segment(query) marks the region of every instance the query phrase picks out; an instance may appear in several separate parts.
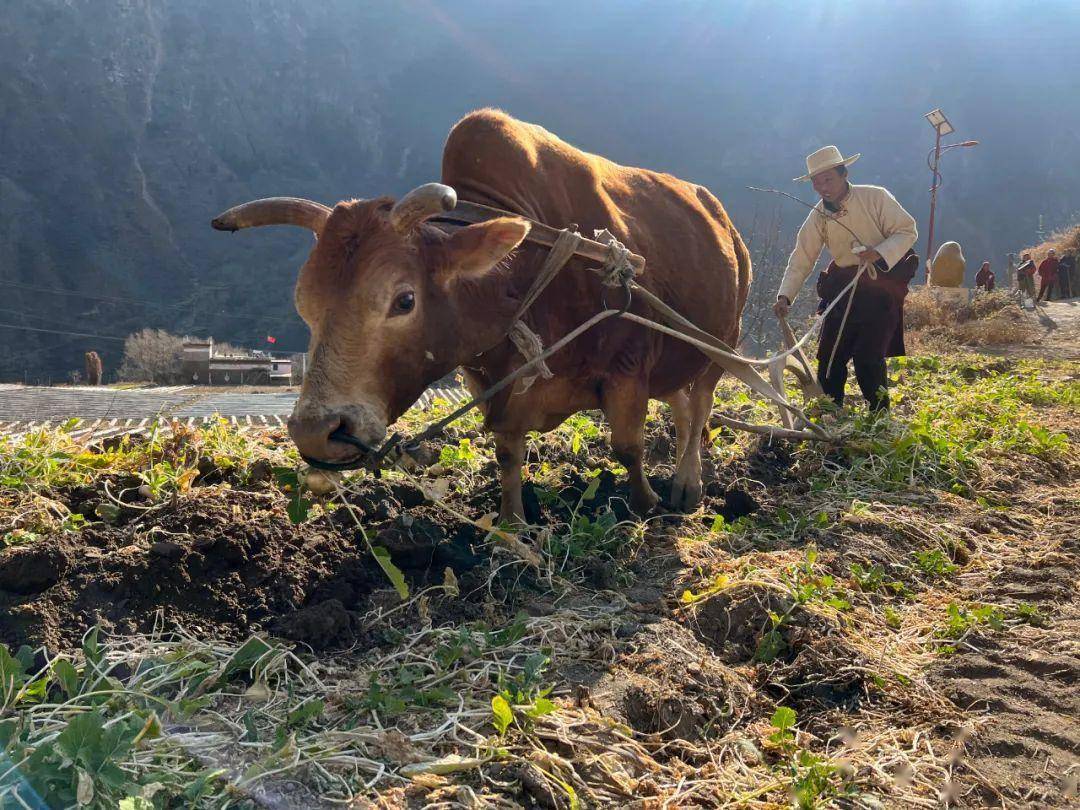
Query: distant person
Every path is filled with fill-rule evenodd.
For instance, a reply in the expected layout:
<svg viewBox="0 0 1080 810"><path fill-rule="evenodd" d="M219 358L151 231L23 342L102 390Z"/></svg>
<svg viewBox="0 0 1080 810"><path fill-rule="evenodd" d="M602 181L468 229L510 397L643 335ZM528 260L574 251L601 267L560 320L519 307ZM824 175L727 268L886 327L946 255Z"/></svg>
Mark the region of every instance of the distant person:
<svg viewBox="0 0 1080 810"><path fill-rule="evenodd" d="M1060 258L1058 272L1058 278L1059 294L1061 298L1066 299L1074 297L1078 294L1077 263L1075 254L1068 254Z"/></svg>
<svg viewBox="0 0 1080 810"><path fill-rule="evenodd" d="M1019 289L1027 296L1034 300L1036 296L1036 292L1034 284L1034 278L1036 271L1036 266L1030 253L1023 253L1021 263L1017 269L1017 281Z"/></svg>
<svg viewBox="0 0 1080 810"><path fill-rule="evenodd" d="M1049 295L1057 280L1058 276L1059 262L1054 249L1049 249L1047 256L1038 266L1038 274L1040 278L1040 286L1036 301L1049 300Z"/></svg>
<svg viewBox="0 0 1080 810"><path fill-rule="evenodd" d="M853 360L858 385L872 410L888 408L886 357L904 354L903 331L903 302L919 263L912 248L918 236L914 219L884 187L850 184L847 169L860 155L844 158L836 146L826 146L806 158L807 173L797 181L810 180L821 199L800 228L773 308L777 316L784 317L825 247L833 260L817 280L817 293L827 305L855 278L860 266L867 265L854 290L831 310L823 325L818 348L818 378L824 391L839 405L843 405L848 362Z"/></svg>
<svg viewBox="0 0 1080 810"><path fill-rule="evenodd" d="M97 386L101 385L103 369L101 358L96 351L90 351L85 353L85 378L89 386Z"/></svg>
<svg viewBox="0 0 1080 810"><path fill-rule="evenodd" d="M984 261L980 269L975 276L976 288L989 292L995 288L995 276L991 269L991 265L989 261Z"/></svg>

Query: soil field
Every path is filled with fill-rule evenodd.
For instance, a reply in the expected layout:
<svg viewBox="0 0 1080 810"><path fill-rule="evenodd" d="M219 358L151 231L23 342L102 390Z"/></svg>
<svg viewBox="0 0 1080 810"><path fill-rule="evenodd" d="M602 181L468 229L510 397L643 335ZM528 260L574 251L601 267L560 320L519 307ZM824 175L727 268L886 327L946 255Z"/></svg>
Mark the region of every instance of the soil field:
<svg viewBox="0 0 1080 810"><path fill-rule="evenodd" d="M53 387L0 384L0 435L20 436L31 431L58 428L91 441L131 434L144 435L170 431L174 422L189 427L224 419L240 430L283 426L297 399L299 389L287 388L165 386L128 388L88 387ZM459 380L449 378L438 383L423 394L414 407L423 409L440 399L461 403L467 395Z"/></svg>
<svg viewBox="0 0 1080 810"><path fill-rule="evenodd" d="M473 420L460 425L444 444L425 446L412 467L377 478L355 473L339 483L304 479L282 429L242 434L225 422L102 441L51 429L0 440L0 747L0 807L785 807L1075 807L1080 769L1080 546L1080 381L1074 361L927 355L894 363L895 412L873 419L861 410L815 412L846 439L837 447L769 443L716 428L705 465L705 502L696 513L634 516L598 416L582 414L530 444L525 497L529 529L492 526L498 499L492 446ZM649 413L649 463L655 488L667 492L674 442L666 410ZM741 418L768 418L763 404L725 384L716 407ZM411 431L432 415L415 412L402 427Z"/></svg>

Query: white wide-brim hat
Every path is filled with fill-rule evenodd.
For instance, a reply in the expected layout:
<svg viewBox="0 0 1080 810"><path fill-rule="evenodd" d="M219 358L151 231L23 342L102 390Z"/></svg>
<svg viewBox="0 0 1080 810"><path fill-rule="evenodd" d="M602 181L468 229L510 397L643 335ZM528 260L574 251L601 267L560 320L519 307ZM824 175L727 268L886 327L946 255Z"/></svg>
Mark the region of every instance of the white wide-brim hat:
<svg viewBox="0 0 1080 810"><path fill-rule="evenodd" d="M806 158L807 174L794 179L797 182L810 180L814 174L841 166L851 165L859 159L861 153L845 158L836 146L830 145L816 151Z"/></svg>

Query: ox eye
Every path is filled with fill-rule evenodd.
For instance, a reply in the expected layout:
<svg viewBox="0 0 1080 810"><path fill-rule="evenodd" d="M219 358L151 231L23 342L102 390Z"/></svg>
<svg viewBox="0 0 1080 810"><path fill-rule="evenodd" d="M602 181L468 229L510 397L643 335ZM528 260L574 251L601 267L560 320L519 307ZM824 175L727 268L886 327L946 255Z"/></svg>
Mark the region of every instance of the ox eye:
<svg viewBox="0 0 1080 810"><path fill-rule="evenodd" d="M392 313L396 315L405 314L410 312L414 309L415 303L415 294L411 291L401 293L395 298L393 306Z"/></svg>

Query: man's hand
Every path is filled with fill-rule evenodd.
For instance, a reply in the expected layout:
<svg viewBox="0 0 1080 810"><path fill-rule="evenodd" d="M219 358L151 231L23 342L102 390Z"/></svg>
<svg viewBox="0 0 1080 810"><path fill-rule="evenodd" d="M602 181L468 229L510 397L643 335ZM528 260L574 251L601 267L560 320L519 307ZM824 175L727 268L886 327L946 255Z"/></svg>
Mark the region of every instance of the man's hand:
<svg viewBox="0 0 1080 810"><path fill-rule="evenodd" d="M791 304L790 300L785 296L779 295L773 309L775 315L782 318L786 317L789 312Z"/></svg>
<svg viewBox="0 0 1080 810"><path fill-rule="evenodd" d="M883 258L877 250L873 248L868 248L868 249L857 255L862 264L870 265Z"/></svg>

